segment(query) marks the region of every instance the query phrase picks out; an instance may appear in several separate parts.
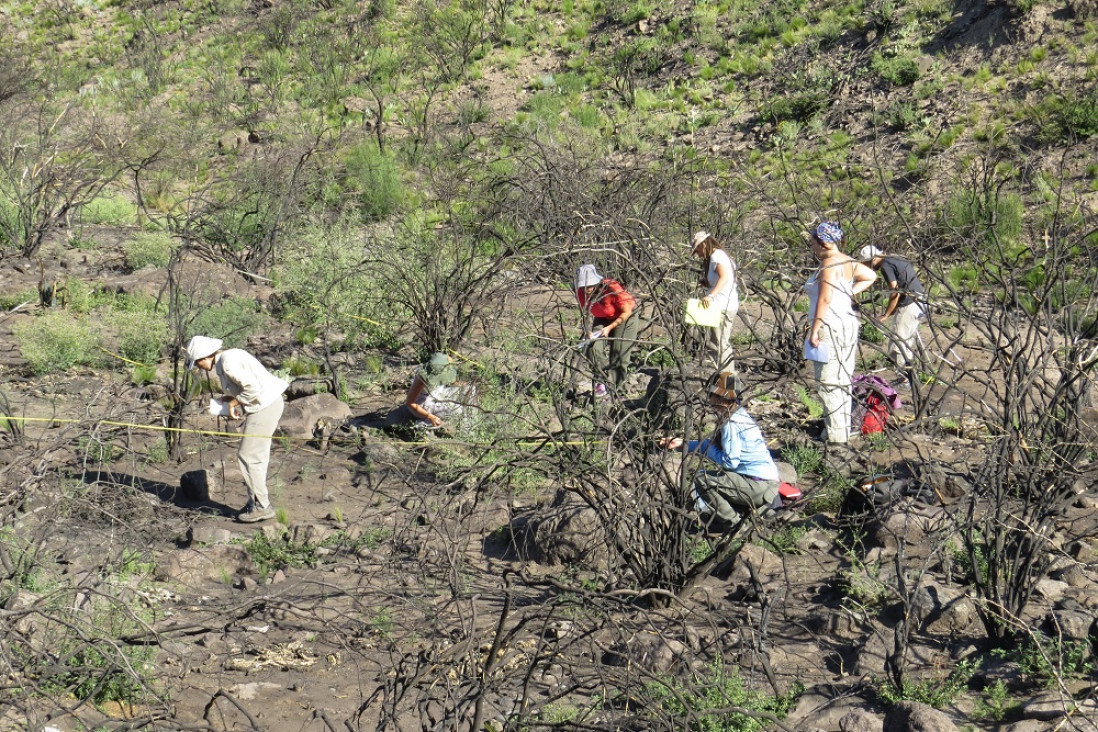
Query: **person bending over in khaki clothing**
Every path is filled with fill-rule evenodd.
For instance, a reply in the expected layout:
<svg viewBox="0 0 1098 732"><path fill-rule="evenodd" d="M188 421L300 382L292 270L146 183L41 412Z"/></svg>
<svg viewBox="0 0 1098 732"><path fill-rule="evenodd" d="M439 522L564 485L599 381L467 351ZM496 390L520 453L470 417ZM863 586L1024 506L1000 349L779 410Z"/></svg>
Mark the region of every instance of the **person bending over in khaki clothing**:
<svg viewBox="0 0 1098 732"><path fill-rule="evenodd" d="M201 336L194 336L186 347L188 371L194 368L216 373L225 394L218 399L227 407L229 418L244 418L243 435L238 450L237 458L249 495L248 502L237 514L237 520L244 523L253 523L275 518L275 511L270 501L267 486L267 473L270 459L271 439L283 412L284 404L282 396L289 384L272 374L251 354L241 349L221 350L222 340Z"/></svg>

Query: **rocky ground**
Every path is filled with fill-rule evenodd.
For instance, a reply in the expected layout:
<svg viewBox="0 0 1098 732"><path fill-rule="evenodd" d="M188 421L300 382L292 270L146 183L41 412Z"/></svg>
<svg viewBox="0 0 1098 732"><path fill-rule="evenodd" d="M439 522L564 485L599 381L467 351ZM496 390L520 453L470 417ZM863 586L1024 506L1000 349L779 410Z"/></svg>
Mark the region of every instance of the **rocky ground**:
<svg viewBox="0 0 1098 732"><path fill-rule="evenodd" d="M298 408L274 448L270 479L280 519L256 527L236 523L231 515L244 501L231 425L203 412L201 399L190 405L180 460L154 458L165 413L156 387L135 387L123 369L97 368L31 378L10 329L39 305L0 314L0 368L11 415L27 417L21 438L1 432L0 487L9 560L16 546L31 547L42 572L10 595L3 613L14 632L6 642L3 729L115 729L133 719L158 729L499 729L511 715L524 712L527 725L569 723L581 728L657 728L686 729L690 712L643 714L646 683L675 674L713 680L716 654L754 689L781 693L804 686L787 717L771 727L802 730L1096 729L1094 656L1061 686L1035 684L1017 664L982 652L983 631L957 555L948 549L967 481L961 466L981 459L982 437L961 412L972 393L955 394L935 408L959 410L950 430L929 427L905 407L889 440L856 440L852 454L830 457L847 475L870 475L914 462L938 465L931 491L889 497L888 510L866 515L861 542L851 542L847 513L801 504L762 527L735 559L702 579L683 601L652 607L614 585L604 538L578 503L552 484L538 490L476 489L442 470L447 440L402 441L372 426L400 401L412 370L403 354L382 354L383 368L358 384L346 406L323 394L311 411ZM19 664L17 646L39 650L60 638L61 619L87 644L98 626L115 646L138 652L137 672L149 681L152 695L127 703L83 703L43 683L43 668ZM1059 626L1066 639L1086 639L1098 608L1093 487L1086 486L1062 521L1057 560L1019 623L1033 627ZM973 666L967 689L945 701L940 712L919 704L886 705L878 693L902 611L895 589L905 583L919 588L908 598L915 627L905 659L913 678L942 682L962 664ZM778 452L788 445L811 445L812 424L796 396L797 376L767 383L752 408ZM123 271L108 258L64 251L56 264L64 273L108 286L156 291L164 282L163 270ZM248 346L271 364L302 347L285 328L271 327ZM36 287L38 268L10 260L0 263L6 292ZM1010 708L999 723L986 710L986 690L1003 680ZM240 277L204 262L194 263L235 290L266 297ZM952 353L963 360L980 358L978 339L961 337ZM820 478L805 473L799 484L811 496ZM758 304L747 301L745 321L764 316ZM750 374L754 345L744 348L745 371ZM314 430L321 414L330 415L328 430ZM637 376L633 396L640 396L647 376ZM353 375L359 361L347 359L342 364ZM107 455L88 446L112 445Z"/></svg>

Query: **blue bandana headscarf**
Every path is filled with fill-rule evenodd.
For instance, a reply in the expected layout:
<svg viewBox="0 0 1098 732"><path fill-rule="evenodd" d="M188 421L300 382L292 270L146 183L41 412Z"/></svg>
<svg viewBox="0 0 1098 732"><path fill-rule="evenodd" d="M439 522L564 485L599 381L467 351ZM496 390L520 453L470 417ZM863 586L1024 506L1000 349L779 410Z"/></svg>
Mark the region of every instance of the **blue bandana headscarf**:
<svg viewBox="0 0 1098 732"><path fill-rule="evenodd" d="M821 241L830 244L837 244L841 243L843 236L842 230L835 222L824 222L818 224L814 231L814 235Z"/></svg>

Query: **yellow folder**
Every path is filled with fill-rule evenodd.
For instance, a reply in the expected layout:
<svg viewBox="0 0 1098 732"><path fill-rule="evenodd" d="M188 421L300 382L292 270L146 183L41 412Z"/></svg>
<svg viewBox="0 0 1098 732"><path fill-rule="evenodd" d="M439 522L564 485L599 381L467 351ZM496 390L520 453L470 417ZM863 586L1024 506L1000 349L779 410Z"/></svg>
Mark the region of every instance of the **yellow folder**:
<svg viewBox="0 0 1098 732"><path fill-rule="evenodd" d="M705 327L718 327L722 314L722 310L712 304L707 308L703 307L700 299L694 298L686 300L685 319L686 324L697 325Z"/></svg>

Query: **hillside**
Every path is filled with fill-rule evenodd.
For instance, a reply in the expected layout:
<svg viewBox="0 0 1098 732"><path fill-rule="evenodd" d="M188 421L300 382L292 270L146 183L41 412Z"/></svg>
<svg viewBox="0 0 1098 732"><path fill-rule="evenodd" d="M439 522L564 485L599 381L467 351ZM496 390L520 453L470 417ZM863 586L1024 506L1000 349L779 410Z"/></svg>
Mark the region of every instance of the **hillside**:
<svg viewBox="0 0 1098 732"><path fill-rule="evenodd" d="M0 730L710 730L731 731L1098 730L1098 535L1093 382L1098 340L1098 11L1091 1L918 2L511 0L0 0L0 616ZM820 441L823 409L802 353L807 307L803 284L816 267L805 233L820 218L839 222L851 253L867 243L910 258L929 290L925 361L905 372L890 363L883 287L862 295L857 371L890 379L904 401L883 432L856 436L848 449ZM732 526L702 521L689 491L702 460L657 448L659 438L714 434L698 328L683 325L683 300L702 295L687 242L698 228L715 233L735 260L742 300L733 342L746 402L785 472L807 495L788 508ZM247 350L293 384L269 472L277 518L256 526L233 521L245 497L236 452L241 423L209 414L210 379L184 372L182 346L199 333ZM571 290L577 265L592 263L636 294L641 331L628 378L604 400L578 345L588 330ZM452 432L411 431L392 424L419 363L436 350L451 353L477 404Z"/></svg>

